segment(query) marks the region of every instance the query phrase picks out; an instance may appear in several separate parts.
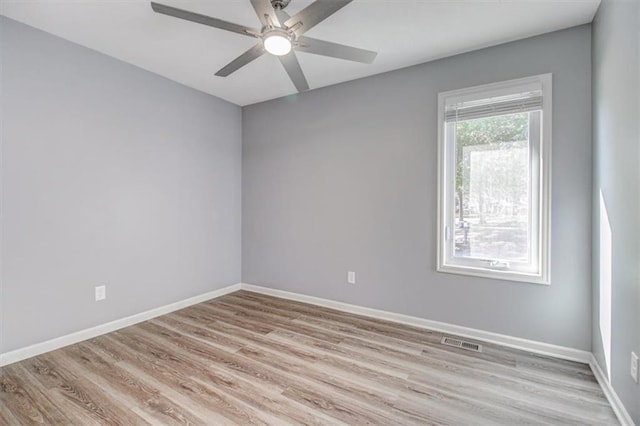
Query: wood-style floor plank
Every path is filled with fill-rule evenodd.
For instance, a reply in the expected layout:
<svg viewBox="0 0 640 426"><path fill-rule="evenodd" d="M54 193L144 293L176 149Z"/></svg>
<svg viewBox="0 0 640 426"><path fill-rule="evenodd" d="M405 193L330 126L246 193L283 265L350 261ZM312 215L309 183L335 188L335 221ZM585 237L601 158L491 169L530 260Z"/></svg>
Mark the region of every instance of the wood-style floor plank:
<svg viewBox="0 0 640 426"><path fill-rule="evenodd" d="M588 365L484 343L482 354L441 345L442 333L245 291L240 291L105 335L1 368L0 373L0 425L74 424L143 425L343 425L378 424L383 425L556 424L613 425L619 423Z"/></svg>

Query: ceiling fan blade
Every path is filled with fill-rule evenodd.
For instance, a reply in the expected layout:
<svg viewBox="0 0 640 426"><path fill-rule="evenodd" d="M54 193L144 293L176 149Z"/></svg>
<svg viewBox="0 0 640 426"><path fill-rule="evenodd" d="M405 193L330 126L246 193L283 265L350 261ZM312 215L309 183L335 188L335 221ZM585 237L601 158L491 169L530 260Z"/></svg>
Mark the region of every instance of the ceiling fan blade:
<svg viewBox="0 0 640 426"><path fill-rule="evenodd" d="M367 50L348 46L302 36L295 41L297 41L295 49L299 51L320 55L369 64L372 63L377 55L377 52Z"/></svg>
<svg viewBox="0 0 640 426"><path fill-rule="evenodd" d="M291 28L298 24L302 24L293 29L297 36L301 35L351 2L353 0L316 0L306 8L291 17L284 23L286 27Z"/></svg>
<svg viewBox="0 0 640 426"><path fill-rule="evenodd" d="M221 69L215 74L216 76L225 77L229 75L252 61L263 55L265 51L262 43L258 43L245 52Z"/></svg>
<svg viewBox="0 0 640 426"><path fill-rule="evenodd" d="M158 13L205 25L232 32L253 37L258 37L260 31L248 27L192 12L153 2L151 2L152 9Z"/></svg>
<svg viewBox="0 0 640 426"><path fill-rule="evenodd" d="M269 25L277 26L281 25L279 20L275 10L271 4L270 0L251 0L251 3L260 21L263 26L271 26Z"/></svg>
<svg viewBox="0 0 640 426"><path fill-rule="evenodd" d="M308 90L309 86L308 84L295 54L292 50L288 55L278 56L278 57L296 88L298 92L302 92Z"/></svg>

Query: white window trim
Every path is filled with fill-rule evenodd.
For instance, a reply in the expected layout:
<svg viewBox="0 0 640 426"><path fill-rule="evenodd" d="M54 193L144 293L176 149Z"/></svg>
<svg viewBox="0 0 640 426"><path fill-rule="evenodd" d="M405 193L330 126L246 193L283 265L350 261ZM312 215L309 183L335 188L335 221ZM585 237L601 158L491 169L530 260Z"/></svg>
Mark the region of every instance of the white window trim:
<svg viewBox="0 0 640 426"><path fill-rule="evenodd" d="M496 279L550 285L551 201L552 94L552 74L549 73L501 82L438 93L438 172L437 193L438 201L437 224L437 271L442 272ZM534 274L511 271L505 271L468 266L448 265L445 262L447 214L445 210L447 206L446 200L447 192L444 187L447 182L446 175L448 171L446 166L447 154L445 135L445 105L447 101L461 102L468 100L476 99L481 95L485 97L501 96L510 93L516 88L520 90L528 85L539 88L542 83L543 101L543 121L540 145L540 190L539 215L540 221L538 229L539 239L540 273Z"/></svg>

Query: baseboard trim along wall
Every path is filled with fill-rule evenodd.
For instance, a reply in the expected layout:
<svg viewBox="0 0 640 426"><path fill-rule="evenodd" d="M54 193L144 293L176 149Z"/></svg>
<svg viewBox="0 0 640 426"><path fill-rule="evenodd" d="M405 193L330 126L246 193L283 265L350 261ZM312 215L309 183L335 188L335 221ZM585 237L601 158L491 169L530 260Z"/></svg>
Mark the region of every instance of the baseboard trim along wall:
<svg viewBox="0 0 640 426"><path fill-rule="evenodd" d="M477 340L563 359L589 364L610 403L623 426L633 426L634 423L595 359L591 352L534 341L476 329L361 306L245 283L238 283L124 318L12 351L0 355L0 367L121 329L196 304L240 290L245 290L290 300L302 302L378 319L390 321Z"/></svg>
<svg viewBox="0 0 640 426"><path fill-rule="evenodd" d="M6 365L126 327L208 300L216 298L240 290L245 290L290 300L302 302L355 314L396 322L430 330L451 334L541 354L563 359L590 364L593 355L589 352L510 336L396 313L295 293L270 288L246 283L239 283L232 285L124 318L76 332L23 348L0 354L0 366Z"/></svg>
<svg viewBox="0 0 640 426"><path fill-rule="evenodd" d="M590 363L591 353L586 351L539 342L510 336L451 324L366 307L310 296L249 284L243 283L241 289L258 293L335 309L346 312L400 323L426 329L501 345L512 348L524 350L535 353L583 363Z"/></svg>
<svg viewBox="0 0 640 426"><path fill-rule="evenodd" d="M174 311L237 291L241 289L241 284L235 284L186 299L148 310L144 312L113 321L66 335L5 353L0 354L0 367L10 364L86 340L124 328Z"/></svg>
<svg viewBox="0 0 640 426"><path fill-rule="evenodd" d="M594 355L591 353L589 364L596 378L622 426L633 426L635 425L630 415L619 398L605 374L602 370Z"/></svg>

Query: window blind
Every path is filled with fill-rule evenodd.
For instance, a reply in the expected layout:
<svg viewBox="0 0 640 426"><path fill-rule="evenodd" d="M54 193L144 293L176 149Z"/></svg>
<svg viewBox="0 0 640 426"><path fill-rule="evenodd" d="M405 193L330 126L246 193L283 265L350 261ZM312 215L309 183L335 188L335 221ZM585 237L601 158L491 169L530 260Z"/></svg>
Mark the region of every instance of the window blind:
<svg viewBox="0 0 640 426"><path fill-rule="evenodd" d="M450 122L510 114L541 110L543 103L543 98L540 90L516 95L450 104L445 107L445 121Z"/></svg>

